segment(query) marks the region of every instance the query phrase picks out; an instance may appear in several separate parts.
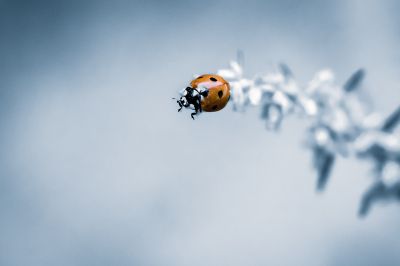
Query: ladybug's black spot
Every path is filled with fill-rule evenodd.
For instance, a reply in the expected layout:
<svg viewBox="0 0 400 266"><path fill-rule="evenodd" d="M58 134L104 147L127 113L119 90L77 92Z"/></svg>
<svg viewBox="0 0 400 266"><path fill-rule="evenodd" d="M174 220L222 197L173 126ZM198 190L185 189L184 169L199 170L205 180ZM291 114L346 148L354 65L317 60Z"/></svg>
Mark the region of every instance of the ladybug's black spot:
<svg viewBox="0 0 400 266"><path fill-rule="evenodd" d="M212 108L214 111L218 108L217 105L214 105Z"/></svg>
<svg viewBox="0 0 400 266"><path fill-rule="evenodd" d="M219 92L218 90L218 95L220 99L223 95L223 93L221 89Z"/></svg>
<svg viewBox="0 0 400 266"><path fill-rule="evenodd" d="M210 80L214 82L218 81L217 80L216 78L212 77L210 77Z"/></svg>
<svg viewBox="0 0 400 266"><path fill-rule="evenodd" d="M203 76L199 76L197 79L203 78Z"/></svg>

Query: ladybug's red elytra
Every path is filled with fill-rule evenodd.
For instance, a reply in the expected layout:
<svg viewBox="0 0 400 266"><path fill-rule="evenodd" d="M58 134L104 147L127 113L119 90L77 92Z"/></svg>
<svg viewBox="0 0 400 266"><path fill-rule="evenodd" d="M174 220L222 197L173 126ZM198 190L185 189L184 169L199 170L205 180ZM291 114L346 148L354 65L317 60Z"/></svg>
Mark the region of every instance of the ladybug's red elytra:
<svg viewBox="0 0 400 266"><path fill-rule="evenodd" d="M191 81L190 86L186 88L183 92L181 97L177 102L179 105L178 113L184 107L193 109L195 112L190 115L194 120L194 115L198 114L198 113L203 111L208 112L215 112L220 110L224 108L228 102L230 98L230 87L228 82L219 75L211 74L204 74Z"/></svg>

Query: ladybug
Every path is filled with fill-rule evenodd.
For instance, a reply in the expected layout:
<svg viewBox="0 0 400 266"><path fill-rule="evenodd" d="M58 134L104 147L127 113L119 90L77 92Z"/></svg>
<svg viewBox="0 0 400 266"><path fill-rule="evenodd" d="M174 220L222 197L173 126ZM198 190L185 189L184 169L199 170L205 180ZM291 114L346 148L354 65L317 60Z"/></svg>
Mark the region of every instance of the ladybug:
<svg viewBox="0 0 400 266"><path fill-rule="evenodd" d="M204 74L191 81L190 85L182 92L182 96L180 98L177 102L179 106L178 113L183 107L193 109L194 111L191 115L192 119L194 119L194 116L203 111L208 112L215 112L220 110L224 108L228 102L230 98L230 87L228 82L219 75L211 74Z"/></svg>

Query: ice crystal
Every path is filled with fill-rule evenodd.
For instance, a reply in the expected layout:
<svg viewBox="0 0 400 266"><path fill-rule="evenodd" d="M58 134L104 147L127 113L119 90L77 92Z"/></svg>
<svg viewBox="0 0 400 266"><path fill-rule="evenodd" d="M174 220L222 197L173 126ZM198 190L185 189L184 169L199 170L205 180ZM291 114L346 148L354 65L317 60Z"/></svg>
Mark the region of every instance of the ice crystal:
<svg viewBox="0 0 400 266"><path fill-rule="evenodd" d="M231 61L228 68L219 70L217 74L225 78L231 85L231 99L234 110L244 112L248 107L259 106L261 110L261 117L265 122L268 130L278 130L286 118L293 114L308 118L310 122L306 134L306 147L311 151L313 159L313 165L317 174L317 190L322 191L327 185L337 156L346 157L352 156L360 160L368 160L373 166L373 180L371 186L365 193L361 201L359 215L362 216L366 215L374 203L382 200L391 201L400 201L400 137L393 132L400 121L400 107L384 121L379 123L379 115L371 111L370 105L361 96L360 89L365 73L364 69L360 69L353 73L345 83L341 85L336 82L334 73L328 69L321 70L315 74L311 81L304 85L297 83L292 72L286 64L280 64L276 71L262 75L258 75L253 78L246 78L243 74L243 65L236 61Z"/></svg>

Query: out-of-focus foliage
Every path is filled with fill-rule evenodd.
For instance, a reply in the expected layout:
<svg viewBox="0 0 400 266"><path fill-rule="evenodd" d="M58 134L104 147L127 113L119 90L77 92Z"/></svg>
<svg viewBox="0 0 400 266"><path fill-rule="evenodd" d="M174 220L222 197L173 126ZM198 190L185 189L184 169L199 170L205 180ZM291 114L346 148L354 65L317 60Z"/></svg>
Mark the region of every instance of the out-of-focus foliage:
<svg viewBox="0 0 400 266"><path fill-rule="evenodd" d="M373 166L373 181L361 200L359 215L365 216L375 202L385 200L400 201L400 138L394 131L400 120L400 107L385 119L380 119L379 115L373 111L361 92L361 84L366 72L362 69L358 70L342 85L336 83L334 73L328 69L318 71L308 84L302 85L297 83L292 72L287 65L281 64L275 72L255 76L251 79L244 77L242 64L237 61L231 61L229 69L220 69L217 73L229 81L231 85L231 99L234 110L243 112L249 107L258 105L261 109L261 119L265 121L268 130L278 130L285 118L294 114L307 120L309 125L306 134L306 147L312 151L314 169L317 173L317 190L322 191L325 187L331 175L337 156L348 157L352 156L361 160L368 160Z"/></svg>

